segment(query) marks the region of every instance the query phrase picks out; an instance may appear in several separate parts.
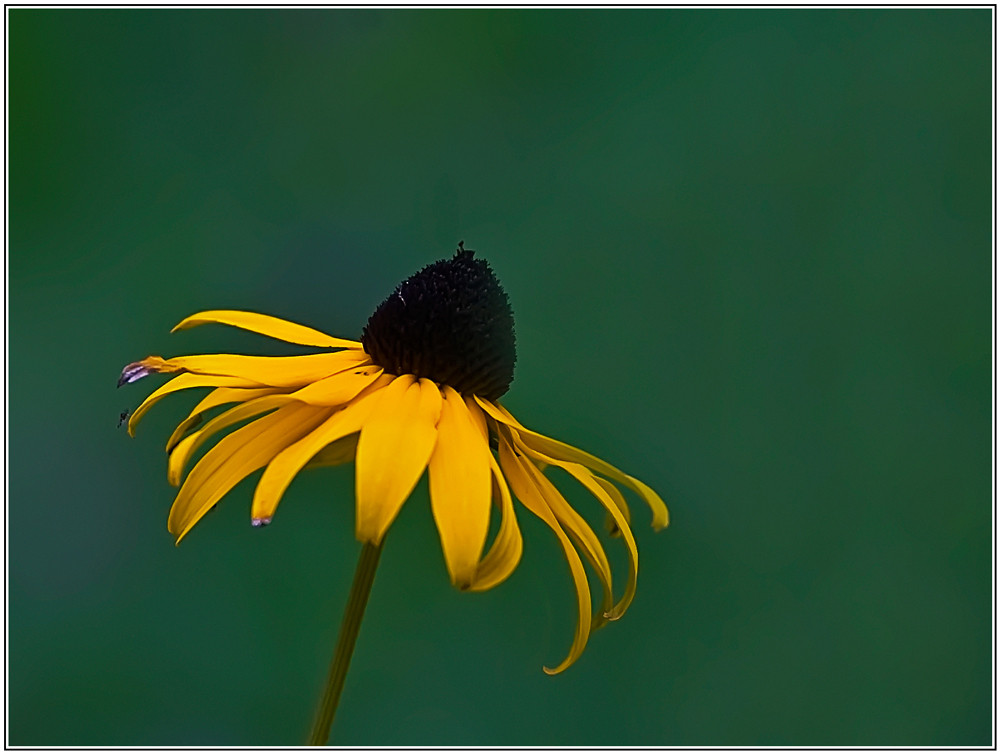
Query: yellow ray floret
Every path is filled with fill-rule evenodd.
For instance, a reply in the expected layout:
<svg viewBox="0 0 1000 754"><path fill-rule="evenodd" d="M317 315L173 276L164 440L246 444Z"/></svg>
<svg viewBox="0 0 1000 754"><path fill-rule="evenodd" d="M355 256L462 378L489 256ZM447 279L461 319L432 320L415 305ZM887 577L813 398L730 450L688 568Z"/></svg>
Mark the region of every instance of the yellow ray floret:
<svg viewBox="0 0 1000 754"><path fill-rule="evenodd" d="M175 332L208 323L218 323L232 326L294 344L331 348L361 348L360 342L333 337L312 328L267 315L249 312L232 310L211 310L197 313L186 318L174 327L171 332Z"/></svg>
<svg viewBox="0 0 1000 754"><path fill-rule="evenodd" d="M589 638L591 623L591 598L589 586L581 559L546 502L537 485L537 479L541 472L524 458L516 455L506 438L501 435L499 441L500 464L515 494L525 507L543 521L556 535L563 550L570 568L577 596L578 611L576 632L568 655L556 668L543 668L548 675L560 673L574 663L582 653Z"/></svg>
<svg viewBox="0 0 1000 754"><path fill-rule="evenodd" d="M517 521L509 488L497 461L490 455L489 459L493 480L500 497L501 523L494 542L486 556L479 563L474 578L468 588L472 591L485 591L497 585L509 577L519 563L523 548L523 541Z"/></svg>
<svg viewBox="0 0 1000 754"><path fill-rule="evenodd" d="M356 535L359 540L378 544L424 472L438 439L438 423L442 408L442 398L437 386L428 379L417 380L409 374L397 378L382 391L360 433L356 459Z"/></svg>
<svg viewBox="0 0 1000 754"><path fill-rule="evenodd" d="M214 354L174 357L167 360L155 355L136 363L150 372L168 373L185 372L200 375L237 378L254 387L268 386L277 387L304 387L337 373L350 369L370 365L371 361L364 351L351 349L337 352L296 356L278 357Z"/></svg>
<svg viewBox="0 0 1000 754"><path fill-rule="evenodd" d="M640 481L626 474L599 458L574 447L535 432L523 426L499 403L484 400L477 397L477 402L497 421L517 429L520 433L526 447L558 459L578 463L631 488L647 503L653 514L653 528L658 531L669 524L668 510L662 499L649 487Z"/></svg>
<svg viewBox="0 0 1000 754"><path fill-rule="evenodd" d="M447 568L453 584L461 588L469 588L473 583L489 528L491 489L491 471L485 418L474 402L463 400L462 396L450 387L444 386L437 440L429 465L429 484L432 510L440 538Z"/></svg>

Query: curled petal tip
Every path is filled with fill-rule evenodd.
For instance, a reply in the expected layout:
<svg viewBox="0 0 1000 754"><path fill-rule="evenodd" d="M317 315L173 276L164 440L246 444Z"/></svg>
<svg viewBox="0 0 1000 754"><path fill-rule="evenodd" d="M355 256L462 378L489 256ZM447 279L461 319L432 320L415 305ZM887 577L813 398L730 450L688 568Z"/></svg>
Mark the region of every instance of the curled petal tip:
<svg viewBox="0 0 1000 754"><path fill-rule="evenodd" d="M117 386L120 387L125 384L129 384L138 380L156 371L149 364L147 359L142 361L132 362L124 367L118 380Z"/></svg>
<svg viewBox="0 0 1000 754"><path fill-rule="evenodd" d="M251 519L251 525L256 528L260 528L269 525L273 519L270 517L255 517Z"/></svg>

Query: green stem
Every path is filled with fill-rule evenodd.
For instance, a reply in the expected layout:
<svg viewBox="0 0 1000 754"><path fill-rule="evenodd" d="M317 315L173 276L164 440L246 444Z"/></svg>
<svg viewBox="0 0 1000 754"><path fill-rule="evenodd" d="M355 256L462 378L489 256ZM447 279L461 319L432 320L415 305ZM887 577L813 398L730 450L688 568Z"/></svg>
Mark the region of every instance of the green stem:
<svg viewBox="0 0 1000 754"><path fill-rule="evenodd" d="M375 545L364 543L356 569L336 648L330 667L324 694L308 742L312 746L323 746L327 744L333 720L339 701L364 612L370 593L383 544Z"/></svg>

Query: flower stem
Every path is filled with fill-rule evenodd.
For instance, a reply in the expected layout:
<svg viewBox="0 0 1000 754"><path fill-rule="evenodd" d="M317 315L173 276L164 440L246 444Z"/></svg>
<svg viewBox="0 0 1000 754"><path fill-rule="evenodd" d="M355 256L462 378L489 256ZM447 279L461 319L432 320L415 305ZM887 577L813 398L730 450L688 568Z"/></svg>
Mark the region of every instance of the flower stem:
<svg viewBox="0 0 1000 754"><path fill-rule="evenodd" d="M308 742L312 746L323 746L327 744L333 720L339 701L366 605L369 597L382 548L382 542L376 545L364 543L355 572L334 655L330 667L327 682Z"/></svg>

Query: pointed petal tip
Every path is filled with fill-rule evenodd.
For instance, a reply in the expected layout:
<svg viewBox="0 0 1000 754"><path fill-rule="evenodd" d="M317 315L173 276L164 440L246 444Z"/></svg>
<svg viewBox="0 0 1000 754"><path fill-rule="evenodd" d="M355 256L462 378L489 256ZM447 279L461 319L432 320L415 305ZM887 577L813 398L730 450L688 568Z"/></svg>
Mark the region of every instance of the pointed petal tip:
<svg viewBox="0 0 1000 754"><path fill-rule="evenodd" d="M140 361L129 363L123 368L117 383L117 387L132 383L157 371L156 366L158 362L163 361L158 357L148 357Z"/></svg>
<svg viewBox="0 0 1000 754"><path fill-rule="evenodd" d="M149 370L145 369L140 363L130 363L123 368L115 386L119 388L124 385L136 381L149 374Z"/></svg>
<svg viewBox="0 0 1000 754"><path fill-rule="evenodd" d="M194 523L190 523L184 528L178 531L176 521L171 521L170 515L168 517L168 531L176 537L175 542L175 546L179 546L181 542L190 532L194 525ZM170 512L173 513L173 507Z"/></svg>

